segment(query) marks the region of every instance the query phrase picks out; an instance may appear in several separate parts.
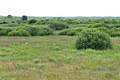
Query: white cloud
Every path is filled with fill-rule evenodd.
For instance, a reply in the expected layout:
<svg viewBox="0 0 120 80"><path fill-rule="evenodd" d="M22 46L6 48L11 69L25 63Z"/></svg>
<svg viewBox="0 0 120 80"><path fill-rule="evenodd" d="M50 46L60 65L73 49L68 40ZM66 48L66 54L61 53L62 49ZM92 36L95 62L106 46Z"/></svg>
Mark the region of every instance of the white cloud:
<svg viewBox="0 0 120 80"><path fill-rule="evenodd" d="M25 14L25 15L42 16L120 16L120 9L119 0L1 0L0 3L1 3L0 8L0 15L7 15L9 14L14 15L18 15L20 16Z"/></svg>

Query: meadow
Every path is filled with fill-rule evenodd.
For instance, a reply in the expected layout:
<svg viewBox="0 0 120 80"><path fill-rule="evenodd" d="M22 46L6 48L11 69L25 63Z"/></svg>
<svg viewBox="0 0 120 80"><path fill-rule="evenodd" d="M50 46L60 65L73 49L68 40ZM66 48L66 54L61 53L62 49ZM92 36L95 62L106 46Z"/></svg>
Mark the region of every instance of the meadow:
<svg viewBox="0 0 120 80"><path fill-rule="evenodd" d="M102 20L100 19L82 19L83 23L82 21L79 25L77 22L79 22L79 19L69 19L69 20L65 18L61 19L57 18L60 20L76 21L73 23L69 24L71 30L79 31L76 33L78 34L74 35L66 35L68 34L63 35L59 35L59 32L63 31L61 30L54 30L54 33L49 35L41 36L0 36L0 80L120 80L120 38L118 33L113 36L112 37L112 42L113 46L112 49L103 50L85 49L77 50L75 46L76 39L78 38L79 33L78 32L90 25L91 24L93 25L95 21ZM37 24L29 24L25 23L18 24L12 23L16 26L7 27L7 26L12 24L8 23L10 24L0 24L1 28L14 28L14 29L18 28L18 26L32 25L33 26L43 26L45 27L49 24L43 24L43 23L39 25ZM114 29L118 32L119 32L119 28ZM110 22L111 19L104 19ZM43 20L49 22L49 19L48 19ZM50 20L54 20L54 18L50 19ZM117 22L118 21L120 19L116 19ZM110 25L114 25L112 22ZM92 20L94 21L89 21Z"/></svg>

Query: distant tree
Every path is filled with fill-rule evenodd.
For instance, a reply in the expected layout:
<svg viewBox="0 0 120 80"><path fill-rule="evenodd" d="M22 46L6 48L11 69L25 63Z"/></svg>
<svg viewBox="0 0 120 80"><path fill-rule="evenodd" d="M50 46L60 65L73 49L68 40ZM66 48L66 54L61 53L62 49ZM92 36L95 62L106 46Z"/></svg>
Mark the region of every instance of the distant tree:
<svg viewBox="0 0 120 80"><path fill-rule="evenodd" d="M25 15L23 15L22 18L22 20L27 20L27 16Z"/></svg>
<svg viewBox="0 0 120 80"><path fill-rule="evenodd" d="M8 15L7 18L12 18L12 15Z"/></svg>

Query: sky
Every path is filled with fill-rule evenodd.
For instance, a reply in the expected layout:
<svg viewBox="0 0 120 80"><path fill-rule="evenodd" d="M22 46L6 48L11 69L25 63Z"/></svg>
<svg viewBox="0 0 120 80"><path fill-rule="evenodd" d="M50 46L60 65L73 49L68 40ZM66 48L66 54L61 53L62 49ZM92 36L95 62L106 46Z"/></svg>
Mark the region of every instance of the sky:
<svg viewBox="0 0 120 80"><path fill-rule="evenodd" d="M2 15L6 16L10 14L10 15L19 16L25 15L30 16L120 16L120 0L0 0L0 15Z"/></svg>

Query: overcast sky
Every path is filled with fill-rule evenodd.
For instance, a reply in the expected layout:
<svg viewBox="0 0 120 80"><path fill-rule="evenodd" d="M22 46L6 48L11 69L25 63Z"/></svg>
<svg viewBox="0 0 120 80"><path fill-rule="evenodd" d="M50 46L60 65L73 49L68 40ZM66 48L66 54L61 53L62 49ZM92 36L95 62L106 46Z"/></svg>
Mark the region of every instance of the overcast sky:
<svg viewBox="0 0 120 80"><path fill-rule="evenodd" d="M5 15L5 16L9 14L17 16L27 15L32 16L120 16L120 0L0 0L0 15Z"/></svg>

